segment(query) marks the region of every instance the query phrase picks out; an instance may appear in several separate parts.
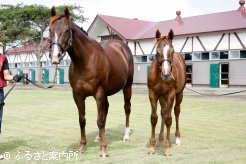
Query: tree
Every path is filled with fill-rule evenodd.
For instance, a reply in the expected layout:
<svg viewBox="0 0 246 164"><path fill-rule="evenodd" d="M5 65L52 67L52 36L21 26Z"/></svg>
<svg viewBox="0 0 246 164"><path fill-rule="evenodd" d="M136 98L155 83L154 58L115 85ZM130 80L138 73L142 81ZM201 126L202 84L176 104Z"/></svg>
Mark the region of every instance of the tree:
<svg viewBox="0 0 246 164"><path fill-rule="evenodd" d="M24 45L29 43L33 44L36 48L35 54L37 58L38 76L38 83L41 83L41 77L42 73L41 64L41 59L44 53L43 41L47 39L44 34L47 29L50 17L50 8L45 6L37 5L27 5L19 4L15 6L11 5L0 5L0 42L4 52L6 52L6 47L11 45L15 46L18 44ZM83 16L83 7L76 5L67 6L71 12L71 17L75 23L82 23L88 19ZM63 10L66 6L58 6L56 8L58 12Z"/></svg>

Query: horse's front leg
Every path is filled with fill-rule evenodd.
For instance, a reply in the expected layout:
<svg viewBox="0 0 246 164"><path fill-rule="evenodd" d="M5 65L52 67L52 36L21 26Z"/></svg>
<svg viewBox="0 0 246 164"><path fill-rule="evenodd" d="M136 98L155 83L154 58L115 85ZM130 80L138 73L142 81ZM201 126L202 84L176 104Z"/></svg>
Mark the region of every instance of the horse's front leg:
<svg viewBox="0 0 246 164"><path fill-rule="evenodd" d="M158 120L157 109L157 100L158 100L157 96L154 91L153 92L150 88L149 90L149 98L151 105L151 118L150 116L151 124L151 131L150 146L150 150L148 154L154 154L155 152L155 146L156 142L155 135L155 128Z"/></svg>
<svg viewBox="0 0 246 164"><path fill-rule="evenodd" d="M164 120L167 130L166 146L166 148L165 155L167 156L171 156L170 148L171 146L170 131L172 123L172 115L171 117L173 103L174 101L175 94L171 92L167 99L167 105L164 110Z"/></svg>
<svg viewBox="0 0 246 164"><path fill-rule="evenodd" d="M86 126L85 109L85 97L84 97L73 92L73 96L78 109L79 117L79 121L81 133L80 147L79 149L82 154L85 150L85 146L87 142L86 137L85 126Z"/></svg>
<svg viewBox="0 0 246 164"><path fill-rule="evenodd" d="M158 148L159 146L159 149L164 141L164 128L165 124L164 119L164 112L166 105L166 101L162 95L159 99L159 102L161 106L161 116L162 120L161 125L159 136Z"/></svg>
<svg viewBox="0 0 246 164"><path fill-rule="evenodd" d="M105 132L106 116L107 118L108 109L107 98L104 93L103 89L99 88L97 94L96 92L95 100L96 98L97 108L98 112L97 123L99 130L99 135L101 142L101 152L100 157L108 157L108 155L106 149L107 145L106 143Z"/></svg>

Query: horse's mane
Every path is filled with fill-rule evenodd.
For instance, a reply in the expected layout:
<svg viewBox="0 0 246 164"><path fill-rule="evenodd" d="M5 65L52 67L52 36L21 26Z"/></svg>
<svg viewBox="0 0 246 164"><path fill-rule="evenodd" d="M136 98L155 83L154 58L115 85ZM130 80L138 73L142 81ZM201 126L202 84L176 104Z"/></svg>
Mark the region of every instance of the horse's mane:
<svg viewBox="0 0 246 164"><path fill-rule="evenodd" d="M66 16L64 14L60 14L58 15L57 15L51 18L50 25L51 25L56 21ZM71 21L71 23L77 27L81 32L87 36L88 36L88 33L82 28L84 27L79 27L78 25Z"/></svg>
<svg viewBox="0 0 246 164"><path fill-rule="evenodd" d="M82 28L84 27L79 27L78 25L73 22L73 23L81 32L87 36L88 36L88 33Z"/></svg>

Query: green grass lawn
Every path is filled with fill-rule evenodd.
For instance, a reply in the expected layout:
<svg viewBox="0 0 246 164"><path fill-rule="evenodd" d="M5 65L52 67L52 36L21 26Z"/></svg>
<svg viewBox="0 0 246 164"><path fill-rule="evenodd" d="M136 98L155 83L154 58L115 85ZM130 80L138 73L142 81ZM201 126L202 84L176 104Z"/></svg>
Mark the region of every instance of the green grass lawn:
<svg viewBox="0 0 246 164"><path fill-rule="evenodd" d="M48 90L37 89L29 90L15 89L5 101L2 131L0 138L0 153L10 154L9 159L1 160L0 163L139 163L186 163L246 163L246 96L205 97L201 96L186 94L181 105L180 125L182 146L176 146L175 143L174 131L175 127L174 114L171 133L172 145L171 150L172 156L168 157L164 156L164 145L161 149L157 150L155 155L148 155L149 148L150 128L151 130L150 117L151 110L147 94L133 94L132 99L132 109L130 121L130 126L132 130L131 136L131 141L125 143L122 140L124 132L125 118L123 103L123 97L121 93L109 97L110 104L106 127L106 137L108 145L107 151L110 157L105 159L100 159L100 144L93 142L98 132L96 121L97 117L96 106L94 99L90 97L86 99L86 115L87 123L86 128L88 143L84 154L75 153L79 149L80 133L77 109L73 100L71 90L52 89ZM66 160L64 156L57 160L44 160L52 158L52 153L59 155L70 155L70 160ZM158 124L156 132L157 136L159 132L161 117L159 116Z"/></svg>

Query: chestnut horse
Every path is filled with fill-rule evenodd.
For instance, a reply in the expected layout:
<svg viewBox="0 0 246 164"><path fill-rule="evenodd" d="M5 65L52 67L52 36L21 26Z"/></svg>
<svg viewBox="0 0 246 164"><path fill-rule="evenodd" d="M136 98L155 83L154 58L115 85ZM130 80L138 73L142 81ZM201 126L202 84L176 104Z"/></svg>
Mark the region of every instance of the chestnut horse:
<svg viewBox="0 0 246 164"><path fill-rule="evenodd" d="M176 138L176 144L180 145L181 143L180 138L179 123L180 105L182 101L183 97L183 90L185 86L186 82L185 62L182 56L178 53L174 52L174 48L172 42L174 35L173 31L171 29L168 36L161 36L160 30L156 30L156 54L155 58L151 64L150 70L148 76L148 80L149 98L151 105L152 110L151 113L151 128L150 150L149 154L155 154L155 145L156 141L155 136L155 128L158 120L157 109L157 105L158 99L161 106L161 113L162 121L161 128L159 136L159 147L164 140L164 126L165 124L167 129L166 148L165 155L169 156L171 143L170 138L170 130L172 122L172 118L171 114L174 101L175 100L174 110L176 122L176 130L175 134Z"/></svg>
<svg viewBox="0 0 246 164"><path fill-rule="evenodd" d="M64 9L63 14L56 14L54 7L51 10L51 18L49 23L50 37L51 41L50 48L50 56L53 64L59 64L63 57L65 52L68 52L71 59L71 63L69 69L69 79L73 94L73 97L78 109L81 134L80 147L80 151L84 153L85 146L87 141L85 128L86 124L85 111L85 99L89 96L93 96L96 102L98 115L97 116L97 125L99 129L99 136L101 143L101 156L104 157L108 156L106 151L105 126L109 105L108 100L108 96L112 95L123 89L126 120L125 127L126 125L125 134L122 140L129 140L129 135L130 131L129 124L129 118L131 110L131 101L133 76L134 70L132 53L129 48L124 42L117 40L108 40L100 43L88 37L86 32L82 30L74 23L69 20L70 12L68 8Z"/></svg>

